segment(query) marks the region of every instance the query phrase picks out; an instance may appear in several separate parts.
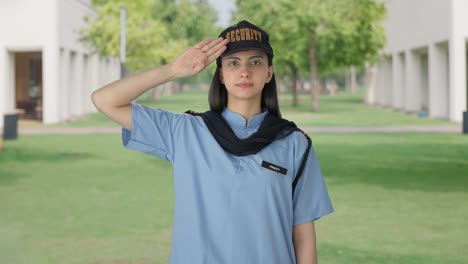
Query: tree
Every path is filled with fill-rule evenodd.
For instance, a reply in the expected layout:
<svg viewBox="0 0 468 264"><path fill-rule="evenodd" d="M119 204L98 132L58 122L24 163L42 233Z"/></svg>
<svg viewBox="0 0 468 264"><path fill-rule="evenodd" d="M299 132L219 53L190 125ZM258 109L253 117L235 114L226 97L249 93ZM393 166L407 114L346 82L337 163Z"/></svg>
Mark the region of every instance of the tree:
<svg viewBox="0 0 468 264"><path fill-rule="evenodd" d="M209 37L220 30L215 26L216 16L213 8L203 1L193 3L187 0L176 1L172 0L121 0L117 1L103 0L92 0L98 14L95 20L87 19L89 25L81 31L82 39L103 56L118 56L120 49L119 43L120 17L120 7L124 5L127 9L127 66L130 70L137 71L168 63L184 50L204 38Z"/></svg>
<svg viewBox="0 0 468 264"><path fill-rule="evenodd" d="M253 23L258 25L269 33L271 43L274 48L275 56L274 55L275 67L275 72L281 76L285 75L289 76L290 86L293 96L292 105L296 107L298 103L297 88L297 82L300 75L306 72L307 59L302 56L304 53L303 45L298 45L298 41L304 40L299 36L301 33L298 29L292 16L292 12L284 13L284 6L281 5L281 1L275 0L270 1L268 5L261 1L253 1L237 0L237 11L234 16L236 20L241 20L246 19Z"/></svg>
<svg viewBox="0 0 468 264"><path fill-rule="evenodd" d="M319 111L319 90L317 73L319 69L324 72L353 65L361 65L366 61L374 59L378 51L383 47L385 39L383 29L379 22L383 17L385 13L385 8L384 4L371 0L343 0L337 1L301 0L297 16L299 26L304 33L308 33L309 37L308 45L309 53L309 63L311 75L312 95L312 111Z"/></svg>
<svg viewBox="0 0 468 264"><path fill-rule="evenodd" d="M371 0L275 0L268 5L258 0L247 1L243 0L238 0L238 17L242 16L255 18L255 21L260 21L272 26L267 28L272 38L277 40L278 52L281 59L277 61L290 65L291 72L295 72L293 65L300 71L306 67L310 75L312 104L312 111L319 111L319 91L318 75L353 65L361 65L366 61L373 60L384 44L384 34L383 29L379 22L385 14L385 7L383 3ZM245 9L255 7L257 9Z"/></svg>
<svg viewBox="0 0 468 264"><path fill-rule="evenodd" d="M96 10L98 14L97 18L93 20L87 19L89 25L81 31L82 35L82 40L86 42L102 56L106 57L111 56L118 57L120 50L120 10L121 6L125 6L127 10L126 32L127 38L127 68L132 71L137 71L149 68L156 64L160 64L164 62L169 58L174 57L181 48L184 43L173 40L167 27L163 22L152 18L151 13L147 11L151 8L152 2L147 0L141 0L133 1L129 0L117 1L106 1L102 0L97 2Z"/></svg>
<svg viewBox="0 0 468 264"><path fill-rule="evenodd" d="M182 0L179 1L169 0L158 1L153 7L152 12L153 17L162 21L167 27L172 38L178 42L185 43L185 48L199 42L203 39L210 38L215 38L222 29L216 25L216 13L213 7L209 5L207 1L200 0L196 1ZM200 74L192 78L180 80L183 83L192 80L211 78L214 65L210 65L210 67Z"/></svg>

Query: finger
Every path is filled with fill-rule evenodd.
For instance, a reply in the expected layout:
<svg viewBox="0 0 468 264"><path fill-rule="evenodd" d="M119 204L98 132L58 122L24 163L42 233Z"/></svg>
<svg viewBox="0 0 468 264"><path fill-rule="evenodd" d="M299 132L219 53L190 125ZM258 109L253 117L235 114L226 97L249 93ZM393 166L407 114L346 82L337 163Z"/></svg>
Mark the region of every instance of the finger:
<svg viewBox="0 0 468 264"><path fill-rule="evenodd" d="M226 46L223 46L217 50L214 54L208 56L208 64L209 64L218 58L227 48Z"/></svg>
<svg viewBox="0 0 468 264"><path fill-rule="evenodd" d="M223 41L223 39L224 38L220 37L214 40L209 43L205 44L201 49L203 52L207 52L219 43Z"/></svg>
<svg viewBox="0 0 468 264"><path fill-rule="evenodd" d="M211 39L206 39L200 42L193 46L196 47L194 48L200 49L204 47L206 45L212 41Z"/></svg>
<svg viewBox="0 0 468 264"><path fill-rule="evenodd" d="M217 53L222 47L226 47L226 46L229 42L229 40L228 39L224 39L224 40L220 42L216 45L206 52L207 56L209 57Z"/></svg>

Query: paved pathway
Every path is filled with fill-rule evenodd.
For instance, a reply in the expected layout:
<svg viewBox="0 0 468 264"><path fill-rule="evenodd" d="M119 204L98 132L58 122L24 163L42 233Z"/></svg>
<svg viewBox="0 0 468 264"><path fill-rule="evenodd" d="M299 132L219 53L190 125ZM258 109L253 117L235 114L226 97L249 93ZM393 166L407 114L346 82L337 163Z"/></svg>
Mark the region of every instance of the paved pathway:
<svg viewBox="0 0 468 264"><path fill-rule="evenodd" d="M461 125L459 126L393 126L371 127L302 127L303 130L309 133L354 133L377 132L384 132L388 133L397 132L409 132L432 133L445 133L458 134L462 133ZM30 135L53 134L111 134L120 133L121 129L117 127L97 127L75 128L23 128L19 127L19 135Z"/></svg>

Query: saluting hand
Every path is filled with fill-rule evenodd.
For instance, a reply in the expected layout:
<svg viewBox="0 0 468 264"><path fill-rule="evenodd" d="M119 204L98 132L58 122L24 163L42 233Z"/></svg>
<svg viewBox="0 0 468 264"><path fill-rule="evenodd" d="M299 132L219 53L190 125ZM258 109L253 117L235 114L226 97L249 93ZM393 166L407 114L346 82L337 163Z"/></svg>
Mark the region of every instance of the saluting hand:
<svg viewBox="0 0 468 264"><path fill-rule="evenodd" d="M215 60L225 51L228 40L221 37L214 40L204 40L190 48L177 57L170 65L171 68L176 77L176 78L192 76L197 74L205 68L211 63Z"/></svg>

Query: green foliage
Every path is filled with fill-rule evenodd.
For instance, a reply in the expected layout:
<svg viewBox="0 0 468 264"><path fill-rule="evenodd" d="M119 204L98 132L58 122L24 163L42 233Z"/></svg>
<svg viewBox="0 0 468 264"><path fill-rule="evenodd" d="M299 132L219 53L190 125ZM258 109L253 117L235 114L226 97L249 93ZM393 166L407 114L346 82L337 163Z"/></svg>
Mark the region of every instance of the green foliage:
<svg viewBox="0 0 468 264"><path fill-rule="evenodd" d="M210 38L212 39L217 37L217 35L222 29L216 25L217 15L213 7L204 1L196 1L196 2L187 0L175 1L166 0L162 1L156 1L152 9L152 16L165 24L170 35L173 40L178 42L185 43L181 51L190 46L201 41L203 39ZM214 63L205 70L196 76L179 80L182 83L193 83L202 80L209 80L212 76L212 72L214 72ZM168 60L164 60L163 63L167 63L176 56L171 56Z"/></svg>
<svg viewBox="0 0 468 264"><path fill-rule="evenodd" d="M159 19L164 22L171 33L171 37L175 39L185 39L192 43L196 43L203 39L216 37L221 30L216 24L217 16L215 11L212 6L202 2L195 2L187 0L181 0L176 3L171 1L168 3L164 3L164 1L156 1L152 11L154 19Z"/></svg>
<svg viewBox="0 0 468 264"><path fill-rule="evenodd" d="M379 23L383 18L386 12L384 4L369 0L342 0L336 2L336 5L329 7L331 12L335 14L328 24L318 28L317 45L317 53L319 69L322 73L340 68L347 67L351 65L362 65L367 61L373 62L377 57L379 51L385 45L385 36L383 28Z"/></svg>
<svg viewBox="0 0 468 264"><path fill-rule="evenodd" d="M125 6L127 10L126 32L127 38L127 68L133 71L137 71L168 63L184 50L194 44L218 31L215 25L216 17L212 7L203 2L192 3L186 0L176 2L165 0L121 0L117 1L99 0L93 0L98 16L94 19L87 18L88 24L86 28L82 29L82 40L87 43L102 56L119 56L120 48L120 7Z"/></svg>
<svg viewBox="0 0 468 264"><path fill-rule="evenodd" d="M373 60L385 42L384 32L382 27L379 23L385 14L385 7L383 3L370 0L300 0L296 1L286 0L271 0L267 6L263 1L255 0L251 1L237 0L238 7L235 16L236 20L247 19L258 24L270 33L272 43L274 47L276 60L276 68L283 72L293 64L303 73L309 71L309 47L315 44L319 72L324 73L352 65L360 65L366 61Z"/></svg>
<svg viewBox="0 0 468 264"><path fill-rule="evenodd" d="M160 21L152 19L150 13L144 11L150 7L150 1L103 1L96 7L98 14L96 19L91 21L88 27L82 31L83 35L83 40L91 45L102 56L110 56L119 57L120 47L120 7L125 6L127 10L126 32L127 38L127 67L131 70L141 70L149 67L150 65L159 64L173 55L181 44L171 40L169 32L164 24Z"/></svg>
<svg viewBox="0 0 468 264"><path fill-rule="evenodd" d="M268 5L261 1L247 1L237 0L237 12L233 15L236 22L245 19L259 26L269 33L270 41L275 53L274 60L275 72L281 75L286 74L290 74L295 70L305 72L307 64L307 56L303 56L308 52L304 48L306 45L299 44L305 40L300 36L300 32L293 17L293 12L288 12L293 5L292 3L286 2L279 0L271 0Z"/></svg>

